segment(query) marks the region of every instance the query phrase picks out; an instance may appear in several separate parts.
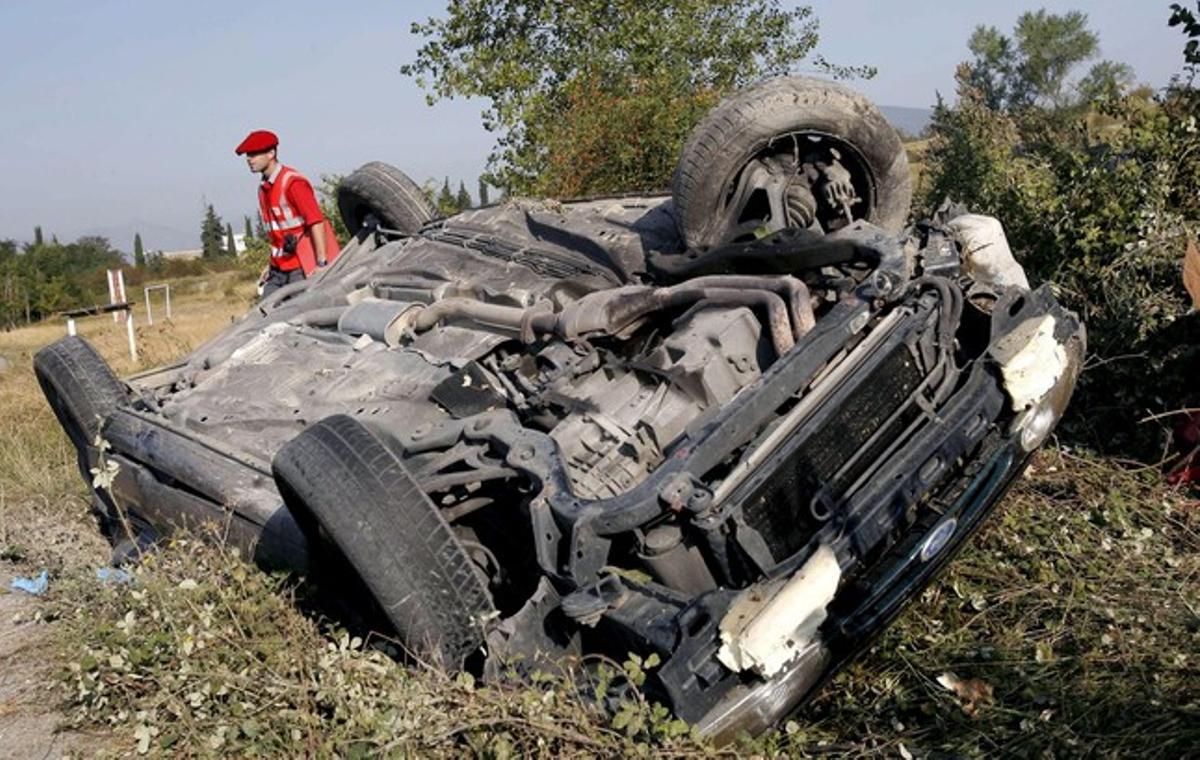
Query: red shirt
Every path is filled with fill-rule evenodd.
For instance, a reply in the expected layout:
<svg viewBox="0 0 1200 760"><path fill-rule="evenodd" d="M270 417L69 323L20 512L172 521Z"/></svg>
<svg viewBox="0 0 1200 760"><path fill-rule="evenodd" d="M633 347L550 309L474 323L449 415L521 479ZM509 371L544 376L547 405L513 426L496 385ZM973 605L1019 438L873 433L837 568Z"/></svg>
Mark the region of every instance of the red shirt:
<svg viewBox="0 0 1200 760"><path fill-rule="evenodd" d="M307 275L315 265L314 251L311 236L311 226L325 220L310 182L293 169L279 164L270 177L261 182L258 195L261 213L271 246L272 266L283 271L291 271L302 267ZM331 261L337 253L336 240L331 247L327 243L333 238L331 225L326 225L327 245L327 258ZM291 254L284 251L285 239L289 234L297 237L297 250Z"/></svg>

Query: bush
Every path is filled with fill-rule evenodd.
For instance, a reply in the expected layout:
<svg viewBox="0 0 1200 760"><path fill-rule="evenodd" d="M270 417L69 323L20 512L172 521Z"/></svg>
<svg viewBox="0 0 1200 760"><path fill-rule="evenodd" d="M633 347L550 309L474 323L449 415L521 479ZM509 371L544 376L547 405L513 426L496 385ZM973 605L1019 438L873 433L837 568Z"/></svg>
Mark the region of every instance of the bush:
<svg viewBox="0 0 1200 760"><path fill-rule="evenodd" d="M1089 419L1074 414L1070 429L1095 447L1146 457L1157 456L1158 432L1137 427L1137 420L1154 413L1187 405L1193 390L1186 381L1187 364L1196 354L1197 320L1186 316L1191 303L1182 285L1181 264L1189 228L1200 216L1200 132L1197 128L1197 93L1191 86L1173 88L1158 96L1142 91L1099 103L1087 111L1068 114L1031 109L1013 115L990 109L982 92L970 85L970 68L964 65L958 72L958 102L953 109L940 105L935 113L920 194L925 214L949 196L979 212L996 216L1004 223L1014 250L1033 280L1054 282L1067 305L1078 311L1088 324L1090 355L1074 410L1088 409Z"/></svg>

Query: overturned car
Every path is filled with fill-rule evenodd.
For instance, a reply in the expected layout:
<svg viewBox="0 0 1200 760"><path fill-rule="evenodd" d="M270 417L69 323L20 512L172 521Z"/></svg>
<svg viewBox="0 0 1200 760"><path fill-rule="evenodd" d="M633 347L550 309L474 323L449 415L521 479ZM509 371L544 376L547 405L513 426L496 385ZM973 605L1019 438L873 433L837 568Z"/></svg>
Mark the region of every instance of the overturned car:
<svg viewBox="0 0 1200 760"><path fill-rule="evenodd" d="M415 184L387 164L367 164L344 181L338 206L355 236L334 264L311 280L283 288L178 364L119 380L82 338L66 338L39 351L34 365L47 398L77 448L84 477L103 457L118 466L110 489L96 490L96 509L121 552L180 526L216 520L262 564L332 577L352 572L414 655L458 669L589 653L657 653L661 661L646 684L653 696L718 740L770 727L880 631L976 530L1065 409L1080 368L1085 331L1044 287L1031 291L994 221L945 207L931 220L906 227L910 193L905 151L880 113L856 93L828 82L789 76L765 82L723 103L696 129L681 156L671 194L558 202L512 201L435 220Z"/></svg>

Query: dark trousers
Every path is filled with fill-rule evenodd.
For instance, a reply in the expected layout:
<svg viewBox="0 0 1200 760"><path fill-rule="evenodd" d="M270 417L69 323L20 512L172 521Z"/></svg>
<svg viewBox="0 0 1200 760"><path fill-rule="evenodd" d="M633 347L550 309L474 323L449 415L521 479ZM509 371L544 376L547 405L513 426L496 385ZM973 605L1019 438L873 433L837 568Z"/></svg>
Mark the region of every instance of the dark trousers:
<svg viewBox="0 0 1200 760"><path fill-rule="evenodd" d="M264 283L262 296L260 297L265 298L273 292L286 285L306 279L302 268L298 268L293 270L284 271L271 267L269 269L267 278Z"/></svg>

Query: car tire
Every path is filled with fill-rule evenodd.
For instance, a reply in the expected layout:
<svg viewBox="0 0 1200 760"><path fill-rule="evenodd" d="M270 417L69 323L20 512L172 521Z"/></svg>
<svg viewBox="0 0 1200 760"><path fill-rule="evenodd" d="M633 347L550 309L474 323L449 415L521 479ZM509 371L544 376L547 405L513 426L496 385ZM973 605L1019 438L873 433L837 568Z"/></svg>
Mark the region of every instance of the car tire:
<svg viewBox="0 0 1200 760"><path fill-rule="evenodd" d="M870 101L852 89L824 80L798 76L785 76L764 81L723 101L693 130L682 151L672 182L677 227L688 249L704 250L729 242L730 226L720 210L730 197L740 172L752 159L784 137L791 135L810 135L833 140L849 151L869 181L866 220L893 233L902 229L907 220L912 195L911 180L906 154L896 131Z"/></svg>
<svg viewBox="0 0 1200 760"><path fill-rule="evenodd" d="M34 355L33 364L36 377L53 411L79 453L85 477L89 477L85 464L88 450L92 448L106 418L129 400L127 390L92 345L79 336L67 336L41 349Z"/></svg>
<svg viewBox="0 0 1200 760"><path fill-rule="evenodd" d="M435 213L419 186L402 171L386 163L377 161L365 164L344 178L338 186L337 203L344 224L351 235L357 234L371 215L375 216L382 226L406 233L414 233L435 217Z"/></svg>
<svg viewBox="0 0 1200 760"><path fill-rule="evenodd" d="M459 669L484 641L482 622L495 610L483 579L448 524L392 452L365 425L345 415L333 415L313 425L280 449L273 462L274 476L285 503L312 539L328 541L359 575L411 652L422 659L431 659L450 669Z"/></svg>

